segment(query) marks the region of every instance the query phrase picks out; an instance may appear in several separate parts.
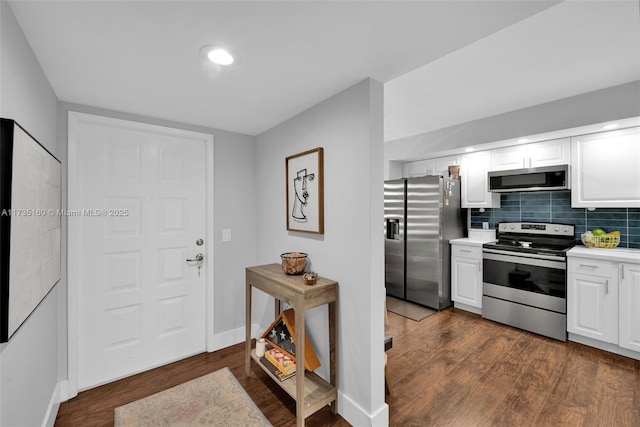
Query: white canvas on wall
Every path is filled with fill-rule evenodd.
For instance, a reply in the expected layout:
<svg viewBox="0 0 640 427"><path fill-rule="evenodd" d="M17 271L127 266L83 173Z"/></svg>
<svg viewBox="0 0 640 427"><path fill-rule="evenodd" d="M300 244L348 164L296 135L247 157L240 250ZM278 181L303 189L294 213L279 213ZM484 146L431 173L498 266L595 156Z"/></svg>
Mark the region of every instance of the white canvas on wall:
<svg viewBox="0 0 640 427"><path fill-rule="evenodd" d="M4 198L2 209L3 221L7 221L2 238L4 242L2 257L4 265L4 270L1 296L3 300L3 329L0 333L3 340L8 340L19 328L59 280L61 273L60 245L61 241L61 167L60 162L15 122L3 120L2 127L13 126L12 131L3 130L3 144L11 144L10 156L6 155L9 150L4 150L3 168L11 168L10 180L3 174L5 197L10 190L10 206L7 206L8 197Z"/></svg>

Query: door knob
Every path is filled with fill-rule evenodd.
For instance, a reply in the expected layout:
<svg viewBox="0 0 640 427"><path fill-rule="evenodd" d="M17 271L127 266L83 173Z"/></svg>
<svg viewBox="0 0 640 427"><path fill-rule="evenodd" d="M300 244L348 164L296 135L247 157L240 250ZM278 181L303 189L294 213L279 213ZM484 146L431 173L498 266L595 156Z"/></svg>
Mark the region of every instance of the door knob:
<svg viewBox="0 0 640 427"><path fill-rule="evenodd" d="M186 259L187 262L199 262L203 261L204 257L205 256L201 253L198 253L195 257L194 259Z"/></svg>

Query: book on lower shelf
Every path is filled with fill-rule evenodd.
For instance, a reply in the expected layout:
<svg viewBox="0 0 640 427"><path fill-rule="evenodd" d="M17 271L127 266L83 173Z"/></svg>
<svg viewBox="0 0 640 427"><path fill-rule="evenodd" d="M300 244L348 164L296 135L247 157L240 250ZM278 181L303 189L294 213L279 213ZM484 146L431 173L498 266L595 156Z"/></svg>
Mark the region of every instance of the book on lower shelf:
<svg viewBox="0 0 640 427"><path fill-rule="evenodd" d="M260 362L277 378L281 381L284 381L294 376L295 376L295 370L285 375L265 357L261 357Z"/></svg>

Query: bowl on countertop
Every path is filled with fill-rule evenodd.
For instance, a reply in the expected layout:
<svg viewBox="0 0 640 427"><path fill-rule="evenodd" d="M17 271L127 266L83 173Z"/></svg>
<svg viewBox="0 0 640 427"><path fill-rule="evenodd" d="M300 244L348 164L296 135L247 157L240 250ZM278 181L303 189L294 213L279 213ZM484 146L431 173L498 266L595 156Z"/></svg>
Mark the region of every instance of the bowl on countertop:
<svg viewBox="0 0 640 427"><path fill-rule="evenodd" d="M586 246L592 248L614 248L618 246L620 242L620 235L613 235L595 236L592 234L583 233L581 236L582 243Z"/></svg>

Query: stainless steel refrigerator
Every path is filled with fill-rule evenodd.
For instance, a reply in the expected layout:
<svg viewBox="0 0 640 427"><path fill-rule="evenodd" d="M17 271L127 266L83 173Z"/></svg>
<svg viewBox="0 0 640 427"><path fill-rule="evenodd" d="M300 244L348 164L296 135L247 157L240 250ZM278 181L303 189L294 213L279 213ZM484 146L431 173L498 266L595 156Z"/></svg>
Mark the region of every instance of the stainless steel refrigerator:
<svg viewBox="0 0 640 427"><path fill-rule="evenodd" d="M420 177L386 181L384 187L385 209L385 276L386 290L388 295L440 310L451 305L450 258L450 249L449 240L464 237L466 222L466 211L460 208L460 182L440 176Z"/></svg>

